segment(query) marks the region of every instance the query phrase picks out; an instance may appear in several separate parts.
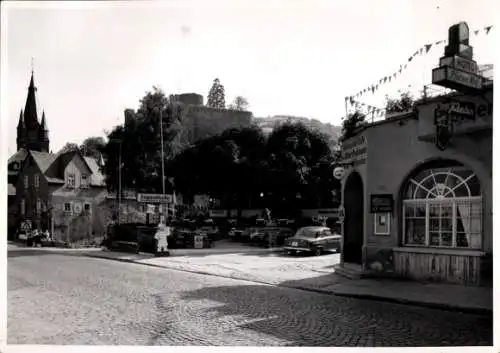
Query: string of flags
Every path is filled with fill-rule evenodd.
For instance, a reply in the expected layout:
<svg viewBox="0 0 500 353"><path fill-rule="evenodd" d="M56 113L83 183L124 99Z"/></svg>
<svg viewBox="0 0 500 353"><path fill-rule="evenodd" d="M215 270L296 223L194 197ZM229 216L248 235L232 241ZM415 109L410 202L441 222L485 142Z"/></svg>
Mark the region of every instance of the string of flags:
<svg viewBox="0 0 500 353"><path fill-rule="evenodd" d="M379 88L382 85L393 81L405 71L414 58L420 55L426 55L431 49L431 48L439 45L446 44L447 40L439 40L433 43L426 44L417 50L408 58L406 63L400 65L398 70L393 73L378 80L377 83L371 85L361 90L357 93L351 96L344 97L346 104L355 105L362 105L373 108L377 109L379 108L372 107L363 103L358 102L354 99L360 97L368 93L375 93ZM483 34L488 35L493 27L493 24L480 29L471 32L476 36ZM372 109L370 112L374 111Z"/></svg>

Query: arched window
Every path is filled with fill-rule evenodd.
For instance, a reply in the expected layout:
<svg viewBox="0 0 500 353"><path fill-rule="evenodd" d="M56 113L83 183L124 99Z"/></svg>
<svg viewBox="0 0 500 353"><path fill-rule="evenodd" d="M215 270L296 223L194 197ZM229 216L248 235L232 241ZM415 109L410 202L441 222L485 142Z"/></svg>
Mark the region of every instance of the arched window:
<svg viewBox="0 0 500 353"><path fill-rule="evenodd" d="M410 177L405 189L403 201L403 244L407 246L421 246L480 249L482 245L482 224L483 214L482 199L479 180L473 171L457 164L421 170L415 176Z"/></svg>

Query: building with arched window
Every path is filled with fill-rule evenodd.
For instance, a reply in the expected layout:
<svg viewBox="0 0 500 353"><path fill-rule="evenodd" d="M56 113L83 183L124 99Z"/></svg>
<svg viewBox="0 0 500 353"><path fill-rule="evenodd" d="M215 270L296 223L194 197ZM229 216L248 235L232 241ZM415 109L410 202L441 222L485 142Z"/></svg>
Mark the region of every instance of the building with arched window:
<svg viewBox="0 0 500 353"><path fill-rule="evenodd" d="M343 163L347 164L346 174L342 182L342 201L345 211L343 227L344 243L342 255L342 267L357 269L364 273L476 285L491 282L493 242L492 219L492 136L493 84L489 83L477 96L458 93L427 99L417 104L414 109L368 125L343 144ZM443 117L447 124L441 124Z"/></svg>

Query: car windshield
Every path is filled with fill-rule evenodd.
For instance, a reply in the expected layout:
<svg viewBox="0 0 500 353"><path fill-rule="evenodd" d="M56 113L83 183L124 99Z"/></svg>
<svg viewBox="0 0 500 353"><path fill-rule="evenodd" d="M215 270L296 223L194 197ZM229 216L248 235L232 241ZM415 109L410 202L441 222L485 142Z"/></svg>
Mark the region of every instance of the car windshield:
<svg viewBox="0 0 500 353"><path fill-rule="evenodd" d="M318 233L319 234L318 236L321 236L321 234L327 229L323 228L302 228L298 230L295 236L299 237L303 237L316 238Z"/></svg>

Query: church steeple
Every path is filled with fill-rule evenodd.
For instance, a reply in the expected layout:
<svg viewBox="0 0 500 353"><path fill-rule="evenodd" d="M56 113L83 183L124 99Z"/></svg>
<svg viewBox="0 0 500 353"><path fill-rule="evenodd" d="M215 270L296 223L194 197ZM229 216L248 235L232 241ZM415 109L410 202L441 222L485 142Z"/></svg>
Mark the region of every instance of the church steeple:
<svg viewBox="0 0 500 353"><path fill-rule="evenodd" d="M38 117L36 93L37 89L34 80L34 73L32 69L30 82L24 112L21 109L17 131L17 144L18 150L22 148L36 151L49 152L49 135L45 113L43 110L41 122L38 121Z"/></svg>
<svg viewBox="0 0 500 353"><path fill-rule="evenodd" d="M23 110L21 109L19 118L18 127L17 125L18 130L24 128L25 128L25 124L23 116Z"/></svg>
<svg viewBox="0 0 500 353"><path fill-rule="evenodd" d="M38 120L36 100L36 93L37 89L34 83L34 72L32 71L30 83L28 90L28 95L26 101L24 112L24 119L27 129L33 129L38 128L39 123Z"/></svg>

